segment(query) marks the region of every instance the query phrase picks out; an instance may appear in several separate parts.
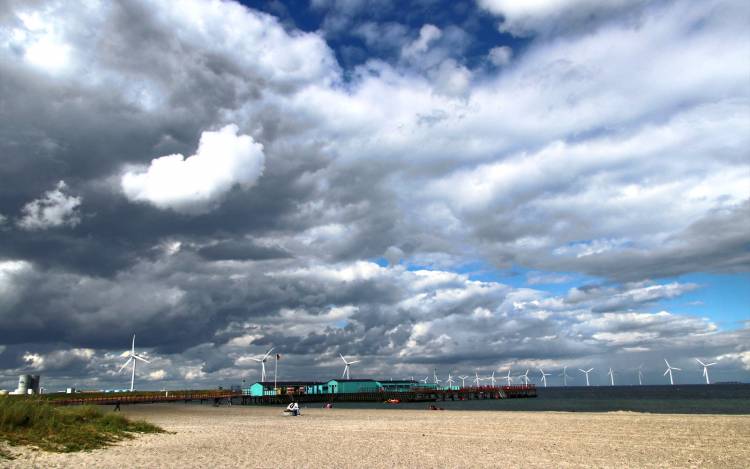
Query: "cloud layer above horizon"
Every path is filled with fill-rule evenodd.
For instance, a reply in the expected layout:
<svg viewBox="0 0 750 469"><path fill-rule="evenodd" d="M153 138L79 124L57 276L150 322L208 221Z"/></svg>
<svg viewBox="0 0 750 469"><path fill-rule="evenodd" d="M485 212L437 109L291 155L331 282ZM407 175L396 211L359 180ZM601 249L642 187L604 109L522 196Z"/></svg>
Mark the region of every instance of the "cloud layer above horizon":
<svg viewBox="0 0 750 469"><path fill-rule="evenodd" d="M0 363L9 384L20 370L37 370L54 380L106 387L119 382L119 355L133 332L154 362L142 379L177 386L224 384L257 374L250 357L273 345L285 356L287 378L338 373L337 353L363 357L362 374L422 374L429 368L584 365L632 367L644 362L707 356L720 361L717 378L747 379L750 368L748 305L733 324L711 305L701 309L702 274L747 279L750 263L750 30L750 6L739 0L599 2L583 0L521 2L478 0L409 11L400 18L393 2L314 1L304 7L277 2L265 12L231 1L184 1L177 10L168 2L138 0L128 4L13 0L0 7L0 159ZM313 28L290 13L293 6L315 21Z"/></svg>

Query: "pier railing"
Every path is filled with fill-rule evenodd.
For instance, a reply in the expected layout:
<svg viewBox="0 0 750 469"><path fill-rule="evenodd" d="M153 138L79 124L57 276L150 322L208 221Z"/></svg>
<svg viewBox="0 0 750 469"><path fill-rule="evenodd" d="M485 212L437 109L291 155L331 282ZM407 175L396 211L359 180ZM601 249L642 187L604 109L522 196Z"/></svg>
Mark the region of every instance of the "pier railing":
<svg viewBox="0 0 750 469"><path fill-rule="evenodd" d="M236 391L221 390L199 391L175 391L103 394L74 394L69 396L57 396L46 399L50 403L56 405L105 405L191 401L210 402L217 404L224 402L233 402L262 405L286 404L290 402L309 403L344 402L381 402L388 401L411 402L428 402L454 400L500 399L537 397L535 385L522 386L484 386L449 389L415 388L409 391L381 391L350 393L314 394L298 393L287 393L275 395L252 396Z"/></svg>
<svg viewBox="0 0 750 469"><path fill-rule="evenodd" d="M142 393L130 395L126 393L108 394L104 395L100 394L93 395L79 394L75 394L70 397L65 397L49 399L49 403L56 405L104 405L171 402L210 401L214 402L242 397L241 393L237 392L221 390L214 391L171 391L148 393Z"/></svg>
<svg viewBox="0 0 750 469"><path fill-rule="evenodd" d="M429 402L455 400L504 399L537 397L536 387L533 385L523 386L484 386L455 389L448 389L416 388L410 391L384 391L353 393L314 394L296 393L290 393L274 395L252 396L246 396L243 403L263 405L283 404L291 402L308 403L343 402L381 402L388 401L411 402Z"/></svg>

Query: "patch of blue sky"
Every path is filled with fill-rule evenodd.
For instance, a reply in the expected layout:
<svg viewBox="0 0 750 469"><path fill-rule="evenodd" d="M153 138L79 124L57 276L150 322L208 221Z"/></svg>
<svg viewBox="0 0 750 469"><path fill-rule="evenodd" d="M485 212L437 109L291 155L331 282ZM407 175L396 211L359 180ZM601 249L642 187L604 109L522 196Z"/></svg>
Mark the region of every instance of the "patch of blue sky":
<svg viewBox="0 0 750 469"><path fill-rule="evenodd" d="M306 0L269 1L265 0L242 0L241 3L251 8L276 16L289 29L298 29L310 32L326 28L326 17L340 15L347 25L334 31L324 31L326 42L336 55L339 63L346 72L371 59L378 59L390 62L397 60L401 47L416 39L422 26L432 24L443 30L455 27L465 32L464 40L456 44L457 50L454 58L472 70L487 64L487 54L492 47L507 46L512 48L514 57L520 55L531 41L530 37L515 37L499 31L497 18L479 8L474 0L451 1L415 2L404 5L398 1L388 2L373 2L357 10L355 14L349 16L333 8L315 8ZM402 43L396 47L388 46L385 42L368 44L359 32L359 26L369 23L385 26L397 24L406 31Z"/></svg>
<svg viewBox="0 0 750 469"><path fill-rule="evenodd" d="M390 264L388 260L386 258L382 257L375 257L377 258L372 258L368 259L369 261L374 263L380 266L381 267L388 267Z"/></svg>
<svg viewBox="0 0 750 469"><path fill-rule="evenodd" d="M750 321L750 273L727 274L694 273L660 281L659 283L668 283L676 281L683 283L695 283L701 287L676 298L661 301L653 305L650 309L663 310L679 314L687 314L712 319L721 329L736 329L742 327L744 322Z"/></svg>
<svg viewBox="0 0 750 469"><path fill-rule="evenodd" d="M333 326L337 328L342 329L346 328L349 323L348 322L346 319L342 319L334 322Z"/></svg>

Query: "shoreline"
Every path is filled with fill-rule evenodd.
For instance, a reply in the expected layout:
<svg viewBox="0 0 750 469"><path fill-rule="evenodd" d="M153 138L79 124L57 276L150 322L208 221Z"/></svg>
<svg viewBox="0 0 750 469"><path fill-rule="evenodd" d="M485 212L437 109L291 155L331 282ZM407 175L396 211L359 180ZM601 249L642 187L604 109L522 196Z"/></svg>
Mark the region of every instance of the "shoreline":
<svg viewBox="0 0 750 469"><path fill-rule="evenodd" d="M594 466L637 467L706 466L743 467L750 458L750 415L654 414L624 411L607 412L505 411L482 412L459 410L436 411L404 409L305 408L301 417L283 417L281 407L224 406L220 407L178 404L150 404L123 407L124 416L150 421L172 434L140 435L105 449L82 453L52 453L12 448L18 459L0 462L1 467L164 467L342 467L453 467L522 466L527 467Z"/></svg>

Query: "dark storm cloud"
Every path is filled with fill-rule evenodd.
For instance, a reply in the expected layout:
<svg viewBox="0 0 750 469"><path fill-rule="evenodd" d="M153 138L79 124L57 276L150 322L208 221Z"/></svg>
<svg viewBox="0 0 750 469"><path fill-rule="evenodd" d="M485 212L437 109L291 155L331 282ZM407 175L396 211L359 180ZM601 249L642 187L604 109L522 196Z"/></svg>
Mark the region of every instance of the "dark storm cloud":
<svg viewBox="0 0 750 469"><path fill-rule="evenodd" d="M642 311L696 289L697 285L659 282L658 278L686 273L748 271L750 247L746 185L747 71L742 48L730 46L747 34L730 9L698 7L687 16L638 9L643 21L619 23L609 16L604 27L554 40L554 28L501 68L489 70L473 35L482 27L473 5L424 3L398 20L392 2L317 2L328 40L230 2L186 2L181 10L166 2L90 5L14 2L0 7L0 238L0 366L10 373L28 369L105 386L121 384L120 356L135 331L138 347L154 359L142 379L178 386L257 376L257 365L247 358L276 346L287 377L341 373L338 353L364 357L362 372L416 373L431 365L463 367L579 363L658 352L722 356L726 367L743 367L747 329L722 331L709 319ZM263 146L264 171L251 188L236 185L210 202L210 211L186 214L123 194L122 175L173 154L195 155L201 136L230 124ZM479 259L501 267L589 274L600 279L561 295L471 279L451 272ZM31 202L45 199L61 180L78 205L29 229L21 223ZM343 72L335 57L346 53L357 65L380 54L388 59ZM415 45L426 22L431 39ZM647 72L632 75L634 56ZM273 4L267 10L287 15L284 4ZM388 269L365 260L387 258ZM428 265L434 270L410 271L412 265ZM459 8L460 25L449 21Z"/></svg>
<svg viewBox="0 0 750 469"><path fill-rule="evenodd" d="M247 240L245 241L232 240L228 241L221 241L212 245L200 248L197 253L209 260L264 260L285 258L289 257L289 253L282 250L270 247L259 246L251 241Z"/></svg>

